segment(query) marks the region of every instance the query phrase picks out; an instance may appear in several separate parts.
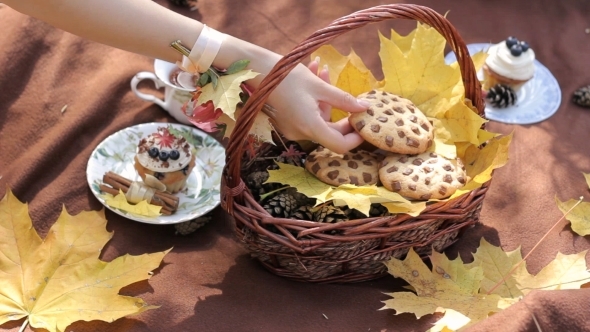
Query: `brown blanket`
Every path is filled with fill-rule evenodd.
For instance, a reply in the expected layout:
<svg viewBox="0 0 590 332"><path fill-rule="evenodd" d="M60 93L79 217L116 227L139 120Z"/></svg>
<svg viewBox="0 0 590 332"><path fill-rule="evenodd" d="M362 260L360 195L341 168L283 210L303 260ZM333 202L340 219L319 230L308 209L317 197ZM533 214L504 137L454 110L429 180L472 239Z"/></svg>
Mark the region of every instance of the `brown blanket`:
<svg viewBox="0 0 590 332"><path fill-rule="evenodd" d="M103 208L87 187L85 172L90 152L110 134L132 125L154 121L175 122L156 105L139 100L130 90L129 83L136 71L151 70L153 60L78 38L0 5L0 185L0 197L10 187L18 198L29 203L30 213L36 228L44 237L64 205L71 214ZM385 292L399 291L405 283L392 277L355 284L308 284L283 279L264 270L235 239L230 219L220 207L213 212L213 221L189 236L175 236L174 226L157 226L130 221L107 210L108 230L115 234L103 251L102 258L108 261L121 255L154 252L174 247L150 281L123 288L123 294L143 297L147 302L162 307L112 322L76 322L67 331L425 331L441 316L429 315L418 320L411 314L394 315L392 310L379 310L388 298ZM467 43L498 41L509 35L518 35L534 46L537 57L558 79L564 99L557 113L546 121L532 125L510 125L490 122L490 131L514 134L508 165L497 171L484 203L480 223L465 232L458 242L446 251L453 259L458 254L469 262L482 237L508 251L521 247L524 255L562 215L555 205L554 196L564 200L589 194L581 172L590 172L590 110L576 106L570 100L575 89L590 82L590 34L584 31L590 27L590 2L584 0L556 1L484 1L421 0L417 2L447 15ZM337 18L355 11L384 3L377 0L354 1L350 0L297 1L291 0L199 0L199 11L191 11L177 7L170 7L220 30L284 54L307 36ZM536 321L542 331L581 331L590 329L590 289L561 291L536 291L508 309L474 326L472 330L507 331L537 331ZM335 43L345 54L352 46L374 72L379 72L377 29L388 36L390 27L404 33L415 27L415 23L396 21L372 25L339 38ZM575 235L566 221L557 227L528 259L528 271L536 273L559 253L571 254L590 249L588 238ZM17 331L21 321L0 326L4 331Z"/></svg>

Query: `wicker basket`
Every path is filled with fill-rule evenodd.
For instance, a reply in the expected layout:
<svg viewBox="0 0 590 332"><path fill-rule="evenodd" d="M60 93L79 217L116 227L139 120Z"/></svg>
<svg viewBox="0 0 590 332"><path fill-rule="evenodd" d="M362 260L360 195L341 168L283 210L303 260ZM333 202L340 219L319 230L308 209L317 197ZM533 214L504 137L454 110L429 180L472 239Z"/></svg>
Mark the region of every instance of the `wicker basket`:
<svg viewBox="0 0 590 332"><path fill-rule="evenodd" d="M481 96L481 85L477 78L475 69L464 42L455 29L444 17L427 7L405 4L393 4L379 6L356 12L335 21L325 28L317 31L301 43L277 63L245 105L227 147L227 161L222 180L222 205L234 219L236 235L245 246L268 270L278 275L295 280L314 282L355 282L373 279L386 275L387 271L384 262L393 257L402 258L412 246L423 258L433 250L441 251L456 241L462 229L477 222L489 181L480 188L448 201L432 203L417 217L401 214L391 216L351 220L333 224L326 224L309 221L275 218L268 214L253 197L240 176L241 164L245 141L256 114L263 106L271 92L294 67L322 45L347 32L372 23L392 19L411 19L430 25L443 35L458 59L465 90L465 97L471 100L482 117L485 104ZM327 229L338 229L338 235L329 235ZM269 231L269 226L274 226L280 233Z"/></svg>

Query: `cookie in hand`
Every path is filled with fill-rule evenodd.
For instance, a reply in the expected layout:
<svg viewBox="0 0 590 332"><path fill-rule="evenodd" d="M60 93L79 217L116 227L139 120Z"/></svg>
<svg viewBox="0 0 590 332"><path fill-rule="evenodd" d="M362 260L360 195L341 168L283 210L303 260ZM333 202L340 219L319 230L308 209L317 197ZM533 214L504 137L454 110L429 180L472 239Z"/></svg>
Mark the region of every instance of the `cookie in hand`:
<svg viewBox="0 0 590 332"><path fill-rule="evenodd" d="M409 100L384 91L373 90L358 96L359 99L368 101L371 105L365 112L353 113L348 118L351 125L366 141L385 151L406 154L417 154L425 152L432 144L434 133L433 127L424 114Z"/></svg>

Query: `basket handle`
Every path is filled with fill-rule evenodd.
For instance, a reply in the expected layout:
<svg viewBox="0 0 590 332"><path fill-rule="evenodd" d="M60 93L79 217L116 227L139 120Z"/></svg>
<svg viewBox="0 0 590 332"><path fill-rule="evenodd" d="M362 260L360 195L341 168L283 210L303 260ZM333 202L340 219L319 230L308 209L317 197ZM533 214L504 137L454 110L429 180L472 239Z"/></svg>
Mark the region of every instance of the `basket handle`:
<svg viewBox="0 0 590 332"><path fill-rule="evenodd" d="M334 21L326 27L315 32L297 46L280 60L263 80L245 104L237 120L234 131L230 137L226 153L226 163L222 188L223 195L222 204L231 211L233 197L241 194L245 188L240 176L241 160L244 150L244 143L257 114L261 109L272 92L296 65L308 57L322 45L349 31L362 27L370 23L375 23L390 19L412 19L429 25L437 30L446 40L455 54L459 65L465 89L465 97L471 101L477 110L479 115L483 117L485 104L481 95L481 84L478 79L475 68L464 41L447 19L435 11L427 7L410 4L390 4L373 7L352 13Z"/></svg>

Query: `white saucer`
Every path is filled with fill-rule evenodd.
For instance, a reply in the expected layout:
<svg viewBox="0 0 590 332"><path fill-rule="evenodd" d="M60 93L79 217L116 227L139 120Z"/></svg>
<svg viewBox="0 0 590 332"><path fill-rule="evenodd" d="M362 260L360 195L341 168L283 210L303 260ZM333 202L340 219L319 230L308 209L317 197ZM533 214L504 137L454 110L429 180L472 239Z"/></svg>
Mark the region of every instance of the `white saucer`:
<svg viewBox="0 0 590 332"><path fill-rule="evenodd" d="M521 89L517 92L517 99L516 104L506 108L495 108L489 105L486 106L485 111L486 118L494 121L512 124L531 124L540 122L545 120L552 116L558 109L561 103L561 91L558 82L548 69L535 59L535 73L533 79L524 84ZM471 55L482 50L486 50L493 44L483 43L467 44L468 51ZM455 53L451 52L445 56L446 63L449 64L456 61ZM478 75L481 81L483 78L481 70Z"/></svg>
<svg viewBox="0 0 590 332"><path fill-rule="evenodd" d="M87 165L87 180L91 190L98 200L109 209L118 214L129 219L150 224L172 224L184 222L202 216L217 206L220 202L220 191L221 175L225 162L225 150L218 141L201 131L193 127L178 124L162 123L149 123L137 125L120 130L103 140L93 151ZM112 171L132 181L141 180L133 166L133 160L139 140L156 131L158 127L167 127L169 126L183 133L197 150L196 157L196 166L189 176L185 188L177 194L179 198L179 208L174 214L167 216L149 217L131 214L125 211L113 208L106 204L99 186L102 182L103 175L108 171Z"/></svg>

